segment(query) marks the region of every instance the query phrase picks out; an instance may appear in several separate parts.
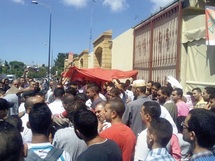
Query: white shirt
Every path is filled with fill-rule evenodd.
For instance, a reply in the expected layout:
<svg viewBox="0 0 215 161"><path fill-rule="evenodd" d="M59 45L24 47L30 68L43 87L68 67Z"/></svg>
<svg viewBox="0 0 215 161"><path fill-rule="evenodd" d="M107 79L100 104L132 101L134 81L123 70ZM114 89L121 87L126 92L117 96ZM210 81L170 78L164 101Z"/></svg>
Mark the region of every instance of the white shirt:
<svg viewBox="0 0 215 161"><path fill-rule="evenodd" d="M134 96L133 92L127 89L125 92L128 96L128 100L131 101L133 101Z"/></svg>
<svg viewBox="0 0 215 161"><path fill-rule="evenodd" d="M141 160L139 161L145 160L146 157L149 151L147 144L147 129L144 130L138 135L136 144L135 149L134 161L138 161Z"/></svg>
<svg viewBox="0 0 215 161"><path fill-rule="evenodd" d="M50 100L51 95L53 95L53 91L54 90L50 89L47 91L46 98L46 102L51 103L49 102Z"/></svg>
<svg viewBox="0 0 215 161"><path fill-rule="evenodd" d="M21 116L22 123L23 129L24 127L23 132L21 132L22 137L24 145L26 143L31 143L32 141L32 133L31 128L30 130L27 126L27 122L29 121L29 116L26 112L25 114L22 118Z"/></svg>
<svg viewBox="0 0 215 161"><path fill-rule="evenodd" d="M137 144L136 142L135 150L134 161L138 161L138 160L142 161L146 159L148 152L150 151L147 145L147 136L146 138L147 133L147 129L146 129L142 131L139 135L137 139ZM169 121L173 128L173 134L178 134L178 131L176 126L172 118L167 110L164 106L160 106L161 108L161 113L160 117L163 118L164 118Z"/></svg>
<svg viewBox="0 0 215 161"><path fill-rule="evenodd" d="M48 105L53 115L55 115L58 114L56 115L60 114L66 110L64 108L61 100L58 99Z"/></svg>
<svg viewBox="0 0 215 161"><path fill-rule="evenodd" d="M99 96L102 100L107 101L106 97L104 95L100 93L99 92Z"/></svg>
<svg viewBox="0 0 215 161"><path fill-rule="evenodd" d="M25 112L25 105L24 107L25 102L22 102L20 105L18 111L19 109L19 113L24 112Z"/></svg>

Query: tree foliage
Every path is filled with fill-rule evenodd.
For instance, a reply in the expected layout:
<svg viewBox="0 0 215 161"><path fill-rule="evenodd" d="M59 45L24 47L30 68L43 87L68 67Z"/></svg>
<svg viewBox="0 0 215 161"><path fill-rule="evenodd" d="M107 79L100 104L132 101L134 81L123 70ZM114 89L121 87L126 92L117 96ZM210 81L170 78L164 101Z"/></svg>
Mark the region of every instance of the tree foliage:
<svg viewBox="0 0 215 161"><path fill-rule="evenodd" d="M44 66L37 68L36 68L29 70L28 76L32 78L45 78L47 74L47 67L42 67Z"/></svg>
<svg viewBox="0 0 215 161"><path fill-rule="evenodd" d="M55 71L58 71L58 74L61 74L64 70L64 60L68 58L68 53L58 53L57 57L55 61Z"/></svg>
<svg viewBox="0 0 215 161"><path fill-rule="evenodd" d="M7 61L4 61L0 59L0 74L14 74L17 76L15 77L20 77L23 75L24 71L27 67L23 62L16 61L12 61L8 63ZM57 57L54 61L54 65L50 70L51 74L54 75L60 76L60 75L64 70L64 62L68 57L68 53L58 53ZM42 78L47 77L47 65L46 67L44 63L41 67L32 67L28 68L29 70L28 76L34 78ZM77 57L78 55L79 54L74 54L73 57Z"/></svg>

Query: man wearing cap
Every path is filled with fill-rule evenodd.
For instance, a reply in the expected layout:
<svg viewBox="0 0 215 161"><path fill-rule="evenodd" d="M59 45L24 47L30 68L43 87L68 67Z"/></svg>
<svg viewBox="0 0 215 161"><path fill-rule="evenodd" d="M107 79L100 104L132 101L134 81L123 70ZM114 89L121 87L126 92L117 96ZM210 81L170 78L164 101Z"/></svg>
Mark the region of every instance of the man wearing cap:
<svg viewBox="0 0 215 161"><path fill-rule="evenodd" d="M145 80L136 80L132 82L134 83L132 85L131 83L133 94L134 92L134 96L138 97L137 98L136 100L132 101L126 105L125 111L122 118L123 123L124 123L130 127L137 137L139 133L145 129L145 126L142 121L140 114L141 108L144 102L149 101L150 101L146 94L146 85Z"/></svg>

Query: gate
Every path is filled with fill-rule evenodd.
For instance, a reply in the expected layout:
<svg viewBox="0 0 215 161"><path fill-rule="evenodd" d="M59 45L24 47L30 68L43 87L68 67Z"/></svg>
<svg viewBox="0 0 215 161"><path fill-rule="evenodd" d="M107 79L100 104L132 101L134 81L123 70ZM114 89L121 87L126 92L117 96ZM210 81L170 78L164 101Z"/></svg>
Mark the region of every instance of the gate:
<svg viewBox="0 0 215 161"><path fill-rule="evenodd" d="M159 83L164 84L165 78L166 76L170 75L178 79L179 79L180 52L180 48L181 42L180 44L181 26L181 2L175 2L158 13L152 16L134 28L134 56L133 69L138 70L138 74L137 79L144 79L147 81L151 80L161 82Z"/></svg>

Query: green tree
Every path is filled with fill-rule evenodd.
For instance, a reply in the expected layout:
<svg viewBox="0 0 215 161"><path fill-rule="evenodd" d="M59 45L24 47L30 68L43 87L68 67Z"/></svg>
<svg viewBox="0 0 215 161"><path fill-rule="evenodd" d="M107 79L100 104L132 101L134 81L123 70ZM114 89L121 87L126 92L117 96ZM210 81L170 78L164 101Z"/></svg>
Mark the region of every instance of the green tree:
<svg viewBox="0 0 215 161"><path fill-rule="evenodd" d="M37 69L38 68L32 69L30 70L28 74L29 77L34 78L45 78L47 74L47 68L45 67L40 67Z"/></svg>
<svg viewBox="0 0 215 161"><path fill-rule="evenodd" d="M64 69L64 60L68 58L68 53L58 53L56 60L55 59L55 71L52 71L54 74L56 70L57 72L58 70L58 75L59 77L60 73L62 73Z"/></svg>
<svg viewBox="0 0 215 161"><path fill-rule="evenodd" d="M7 61L5 61L4 64L3 73L8 73L9 68L10 69L9 65Z"/></svg>
<svg viewBox="0 0 215 161"><path fill-rule="evenodd" d="M26 68L26 66L23 62L15 61L11 61L10 63L9 61L10 70L6 73L10 74L14 74L18 77L22 76L23 73Z"/></svg>

